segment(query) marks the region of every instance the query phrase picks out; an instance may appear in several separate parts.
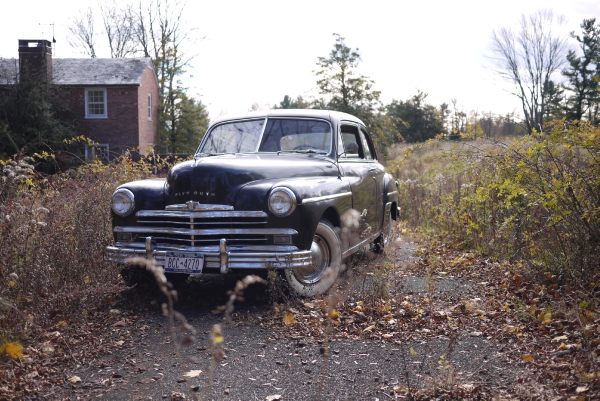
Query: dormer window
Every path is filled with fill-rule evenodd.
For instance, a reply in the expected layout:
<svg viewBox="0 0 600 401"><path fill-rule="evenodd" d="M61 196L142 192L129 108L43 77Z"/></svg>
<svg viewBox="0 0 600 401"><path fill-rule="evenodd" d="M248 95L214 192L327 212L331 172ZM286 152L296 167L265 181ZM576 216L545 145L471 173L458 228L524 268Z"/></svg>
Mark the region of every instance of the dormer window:
<svg viewBox="0 0 600 401"><path fill-rule="evenodd" d="M107 114L106 89L102 88L91 88L85 90L85 102L86 118L107 118Z"/></svg>

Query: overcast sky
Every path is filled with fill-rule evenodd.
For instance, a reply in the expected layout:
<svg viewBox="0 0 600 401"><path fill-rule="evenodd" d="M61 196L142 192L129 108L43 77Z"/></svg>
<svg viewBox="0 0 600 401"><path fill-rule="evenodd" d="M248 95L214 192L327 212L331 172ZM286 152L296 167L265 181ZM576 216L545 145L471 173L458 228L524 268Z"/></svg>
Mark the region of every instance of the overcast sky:
<svg viewBox="0 0 600 401"><path fill-rule="evenodd" d="M314 73L318 56L327 56L334 44L333 32L345 36L348 47L359 48L362 58L358 71L374 80L385 104L394 99L404 100L420 91L428 93L427 102L437 105L455 98L465 111L475 110L503 113L521 108L518 100L507 93L508 86L498 79L490 69L486 56L492 30L514 25L522 13L528 14L547 7L567 18L564 32L578 31L583 18L600 18L600 0L570 0L438 1L328 1L236 1L214 0L207 1L188 1L185 16L187 24L199 39L193 49L197 55L185 83L193 96L199 96L208 107L212 119L222 114L248 111L254 102L264 107L276 104L286 95L307 97L316 94ZM67 42L69 21L78 11L97 4L96 0L63 0L56 2L29 0L25 1L5 1L2 7L0 58L18 57L18 39L52 39L52 22L56 41L54 57L82 57Z"/></svg>

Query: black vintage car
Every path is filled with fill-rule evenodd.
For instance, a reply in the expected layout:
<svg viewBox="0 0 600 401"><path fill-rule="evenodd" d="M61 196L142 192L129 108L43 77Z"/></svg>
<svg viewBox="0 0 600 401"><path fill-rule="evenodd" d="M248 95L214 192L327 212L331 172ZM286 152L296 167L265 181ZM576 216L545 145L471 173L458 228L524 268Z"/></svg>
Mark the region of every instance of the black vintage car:
<svg viewBox="0 0 600 401"><path fill-rule="evenodd" d="M366 245L371 244L375 252L381 252L391 235L393 221L399 218L397 184L378 161L372 141L364 124L354 116L340 112L316 110L273 110L218 120L210 126L193 159L174 166L165 179L136 181L122 185L114 192L111 202L115 245L107 248L107 259L124 264L129 257L142 256L155 259L174 280L192 274L259 269L277 269L283 273L293 290L303 296L314 296L327 291L336 279L344 259ZM121 273L128 284L133 284L138 277L133 267L126 267Z"/></svg>

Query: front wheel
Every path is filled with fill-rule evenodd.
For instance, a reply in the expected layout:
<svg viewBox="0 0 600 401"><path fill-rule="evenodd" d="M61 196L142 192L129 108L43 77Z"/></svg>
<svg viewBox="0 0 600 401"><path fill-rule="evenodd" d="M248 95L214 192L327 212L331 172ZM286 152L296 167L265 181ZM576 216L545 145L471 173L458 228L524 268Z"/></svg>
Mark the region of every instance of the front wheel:
<svg viewBox="0 0 600 401"><path fill-rule="evenodd" d="M316 230L311 247L312 255L312 264L309 266L290 269L285 269L285 276L292 290L299 295L303 297L310 297L322 294L328 290L334 283L337 278L340 271L341 259L341 242L339 237L332 225L326 220L322 219L319 223Z"/></svg>

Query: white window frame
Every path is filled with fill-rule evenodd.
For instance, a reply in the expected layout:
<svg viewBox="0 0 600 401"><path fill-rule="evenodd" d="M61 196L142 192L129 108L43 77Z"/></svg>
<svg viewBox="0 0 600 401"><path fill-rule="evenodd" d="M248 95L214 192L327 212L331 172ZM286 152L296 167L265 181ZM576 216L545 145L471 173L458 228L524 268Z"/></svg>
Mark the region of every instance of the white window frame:
<svg viewBox="0 0 600 401"><path fill-rule="evenodd" d="M107 108L107 92L106 88L85 88L85 118L92 119L103 118L107 118L108 111ZM92 104L104 104L104 114L89 114L89 106ZM89 102L89 92L103 92L103 102Z"/></svg>
<svg viewBox="0 0 600 401"><path fill-rule="evenodd" d="M151 121L152 121L152 93L148 93L148 120Z"/></svg>

